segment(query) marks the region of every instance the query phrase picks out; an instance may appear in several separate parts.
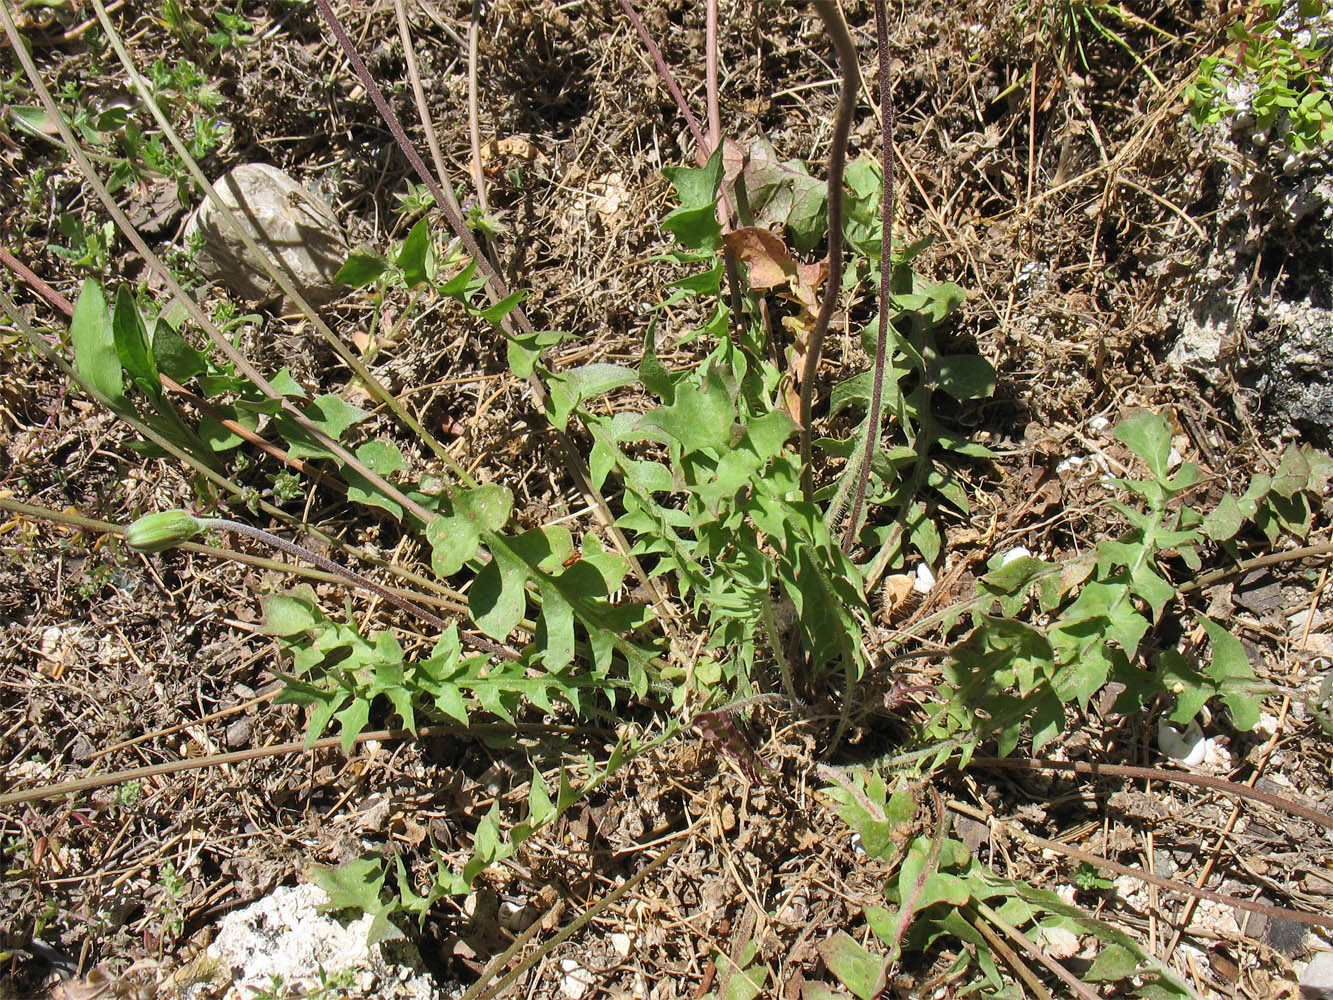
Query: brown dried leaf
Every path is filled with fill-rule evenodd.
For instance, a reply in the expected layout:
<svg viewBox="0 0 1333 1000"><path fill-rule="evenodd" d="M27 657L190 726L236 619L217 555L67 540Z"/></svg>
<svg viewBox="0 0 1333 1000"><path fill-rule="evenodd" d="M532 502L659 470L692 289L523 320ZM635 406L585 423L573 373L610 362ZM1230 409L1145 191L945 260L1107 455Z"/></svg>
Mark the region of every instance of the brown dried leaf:
<svg viewBox="0 0 1333 1000"><path fill-rule="evenodd" d="M724 138L722 143L723 149L723 172L724 183L729 186L733 184L735 180L742 172L747 161L747 152L736 142L730 138Z"/></svg>
<svg viewBox="0 0 1333 1000"><path fill-rule="evenodd" d="M751 226L737 229L723 236L727 247L737 258L750 265L749 282L752 289L763 289L785 286L798 278L797 263L780 239L768 230Z"/></svg>

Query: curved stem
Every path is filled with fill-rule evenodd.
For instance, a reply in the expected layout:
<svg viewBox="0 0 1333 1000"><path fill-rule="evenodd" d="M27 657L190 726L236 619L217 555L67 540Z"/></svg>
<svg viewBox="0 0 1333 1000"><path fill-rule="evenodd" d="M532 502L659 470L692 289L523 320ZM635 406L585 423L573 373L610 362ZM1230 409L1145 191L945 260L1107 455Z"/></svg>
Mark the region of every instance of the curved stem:
<svg viewBox="0 0 1333 1000"><path fill-rule="evenodd" d="M854 43L837 0L815 0L814 6L834 44L843 75L829 156L827 201L829 274L824 297L814 325L810 330L800 390L801 457L803 490L807 501L813 499L813 475L811 466L812 422L811 412L815 379L821 357L823 344L839 295L843 270L842 183L846 160L846 149L856 104L860 78Z"/></svg>
<svg viewBox="0 0 1333 1000"><path fill-rule="evenodd" d="M843 543L843 553L849 553L858 533L867 486L880 436L885 372L888 366L888 337L890 325L892 262L892 226L894 214L894 185L892 84L887 21L884 0L874 0L879 70L883 188L881 203L881 251L878 331L871 399L863 455L856 483L852 508Z"/></svg>

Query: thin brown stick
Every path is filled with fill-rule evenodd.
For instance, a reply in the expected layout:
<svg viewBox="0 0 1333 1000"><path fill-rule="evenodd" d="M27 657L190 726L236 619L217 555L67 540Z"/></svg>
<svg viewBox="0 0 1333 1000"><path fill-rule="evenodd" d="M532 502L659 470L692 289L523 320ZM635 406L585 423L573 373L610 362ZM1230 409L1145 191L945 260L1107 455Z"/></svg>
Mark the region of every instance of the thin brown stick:
<svg viewBox="0 0 1333 1000"><path fill-rule="evenodd" d="M73 316L73 306L59 293L5 248L0 247L0 261L34 290L68 317Z"/></svg>
<svg viewBox="0 0 1333 1000"><path fill-rule="evenodd" d="M969 762L968 767L1018 769L1035 771L1046 770L1070 771L1084 774L1157 781L1210 788L1243 799L1252 800L1300 817L1333 830L1333 817L1317 810L1284 797L1242 784L1213 776L1143 767L1085 762L1057 761L1043 758L1028 760L1011 758L975 757Z"/></svg>
<svg viewBox="0 0 1333 1000"><path fill-rule="evenodd" d="M1039 837L1017 826L1006 823L997 823L997 831L1030 844L1038 849L1047 850L1169 890L1191 896L1195 896L1273 918L1290 920L1308 925L1333 929L1333 916L1324 916L1253 901L1197 887L1181 881L1160 876L1127 866L1098 855L1058 842Z"/></svg>
<svg viewBox="0 0 1333 1000"><path fill-rule="evenodd" d="M1039 1000L1052 1000L1052 996L1030 966L1009 946L1004 937L1000 935L982 915L974 913L967 917L969 923L985 938L990 947L1002 957L1018 977Z"/></svg>
<svg viewBox="0 0 1333 1000"><path fill-rule="evenodd" d="M261 758L296 753L307 753L341 746L342 737L337 736L320 738L309 743L293 742L205 756L163 762L147 766L105 773L34 788L0 794L0 809L31 802L42 801L132 781L168 774L228 765ZM450 725L423 726L416 730L394 729L362 732L353 739L354 744L374 741L419 739L447 735L466 736L484 734L502 735L515 732L548 733L567 735L589 731L588 727L575 727L496 723L464 726Z"/></svg>
<svg viewBox="0 0 1333 1000"><path fill-rule="evenodd" d="M1294 549L1266 554L1242 561L1231 567L1226 567L1206 573L1199 577L1182 583L1177 588L1177 592L1182 595L1190 593L1232 576L1247 572L1253 569L1285 562L1333 554L1333 542L1325 542Z"/></svg>
<svg viewBox="0 0 1333 1000"><path fill-rule="evenodd" d="M1090 989L1062 965L1044 952L1025 934L1008 922L992 908L979 900L975 900L973 904L979 914L991 923L1044 967L1070 990L1072 995L1079 997L1083 1000L1099 1000L1098 994Z"/></svg>

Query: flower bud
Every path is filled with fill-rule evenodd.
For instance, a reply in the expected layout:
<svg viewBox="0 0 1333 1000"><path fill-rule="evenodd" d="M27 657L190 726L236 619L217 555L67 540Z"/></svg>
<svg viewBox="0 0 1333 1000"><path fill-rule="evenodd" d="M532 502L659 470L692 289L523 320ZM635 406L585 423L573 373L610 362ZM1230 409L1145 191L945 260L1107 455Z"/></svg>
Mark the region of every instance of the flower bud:
<svg viewBox="0 0 1333 1000"><path fill-rule="evenodd" d="M141 516L127 528L124 536L128 545L135 550L147 552L159 552L189 540L203 530L203 525L194 517L184 510L170 510Z"/></svg>

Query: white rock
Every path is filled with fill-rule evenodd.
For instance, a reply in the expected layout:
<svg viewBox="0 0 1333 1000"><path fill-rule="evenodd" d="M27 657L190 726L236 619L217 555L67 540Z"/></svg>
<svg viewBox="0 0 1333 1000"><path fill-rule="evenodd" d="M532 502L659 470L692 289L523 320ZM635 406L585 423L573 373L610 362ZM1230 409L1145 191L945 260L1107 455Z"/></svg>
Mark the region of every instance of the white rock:
<svg viewBox="0 0 1333 1000"><path fill-rule="evenodd" d="M1065 472L1078 470L1087 460L1085 456L1069 456L1063 460L1057 465L1056 470L1057 474Z"/></svg>
<svg viewBox="0 0 1333 1000"><path fill-rule="evenodd" d="M932 570L924 563L917 566L915 572L915 577L913 585L913 590L918 593L923 594L929 593L935 584L936 580Z"/></svg>
<svg viewBox="0 0 1333 1000"><path fill-rule="evenodd" d="M268 259L290 279L300 293L314 305L326 303L347 290L332 281L350 253L344 230L325 202L309 192L287 174L267 164L241 164L214 183L214 190ZM206 197L187 223L186 234L200 233L205 246L199 263L206 276L222 282L239 298L255 301L271 300L282 293L278 285L269 278L261 262L249 251Z"/></svg>
<svg viewBox="0 0 1333 1000"><path fill-rule="evenodd" d="M561 992L569 1000L581 1000L595 983L592 973L580 966L575 960L566 958L560 961L560 967L563 974L561 978Z"/></svg>
<svg viewBox="0 0 1333 1000"><path fill-rule="evenodd" d="M1318 952L1305 967L1299 971L1298 976L1302 1000L1333 1000L1333 952Z"/></svg>
<svg viewBox="0 0 1333 1000"><path fill-rule="evenodd" d="M622 932L613 932L610 936L610 941L614 950L622 958L627 958L633 950L633 940L630 935Z"/></svg>
<svg viewBox="0 0 1333 1000"><path fill-rule="evenodd" d="M1159 748L1165 756L1182 762L1190 766L1196 766L1204 761L1207 751L1207 742L1197 722L1191 721L1182 731L1163 716L1158 722L1157 733Z"/></svg>
<svg viewBox="0 0 1333 1000"><path fill-rule="evenodd" d="M1032 554L1030 550L1023 546L1017 546L1004 553L1001 558L1001 566L1006 565L1018 559L1025 558L1030 558Z"/></svg>
<svg viewBox="0 0 1333 1000"><path fill-rule="evenodd" d="M385 944L402 953L406 942L384 942L368 947L367 933L372 917L367 915L343 927L331 914L317 909L330 901L326 891L312 884L277 888L271 895L223 917L207 953L229 971L232 982L226 998L248 998L272 986L273 977L281 977L285 991L306 991L318 988L320 974L331 976L351 969L359 980L377 987L365 995L433 1000L438 994L418 957L408 948L407 956L415 966L388 966L380 949Z"/></svg>
<svg viewBox="0 0 1333 1000"><path fill-rule="evenodd" d="M1040 937L1045 950L1048 955L1056 959L1064 959L1069 958L1078 953L1080 946L1078 936L1066 928L1041 926L1040 931Z"/></svg>

